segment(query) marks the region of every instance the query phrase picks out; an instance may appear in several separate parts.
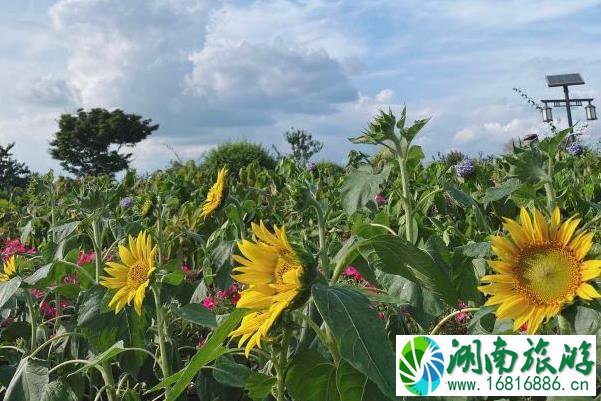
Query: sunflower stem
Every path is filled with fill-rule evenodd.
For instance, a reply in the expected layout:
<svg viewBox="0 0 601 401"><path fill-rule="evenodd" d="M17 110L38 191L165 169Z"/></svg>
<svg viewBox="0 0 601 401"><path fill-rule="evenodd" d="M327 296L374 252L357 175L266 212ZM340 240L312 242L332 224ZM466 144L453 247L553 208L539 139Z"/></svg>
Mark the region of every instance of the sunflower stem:
<svg viewBox="0 0 601 401"><path fill-rule="evenodd" d="M547 204L548 212L552 214L556 204L556 196L553 184L554 165L553 161L553 157L550 156L548 160L548 170L547 172L549 181L544 184L545 192L546 190Z"/></svg>
<svg viewBox="0 0 601 401"><path fill-rule="evenodd" d="M107 397L109 401L116 401L117 399L114 384L114 378L112 373L112 369L108 361L104 361L100 364L102 368L100 370L103 380L105 384Z"/></svg>
<svg viewBox="0 0 601 401"><path fill-rule="evenodd" d="M102 268L102 257L101 236L99 224L100 217L95 217L92 223L92 241L94 249L95 255L95 282L98 283L99 281L100 275Z"/></svg>
<svg viewBox="0 0 601 401"><path fill-rule="evenodd" d="M409 175L407 167L407 158L405 152L403 152L400 141L396 138L394 142L399 167L401 183L401 189L405 214L405 235L408 242L414 243L413 215L412 198L410 194L410 190Z"/></svg>
<svg viewBox="0 0 601 401"><path fill-rule="evenodd" d="M163 379L170 376L170 368L168 360L166 341L167 328L165 324L164 313L164 309L161 302L160 288L155 283L151 288L154 298L156 310L157 322L157 333L160 357L160 365L163 376Z"/></svg>
<svg viewBox="0 0 601 401"><path fill-rule="evenodd" d="M29 293L27 295L27 304L28 310L31 320L31 329L30 348L30 352L33 352L37 343L37 326L36 315L33 303L33 299Z"/></svg>
<svg viewBox="0 0 601 401"><path fill-rule="evenodd" d="M285 314L282 319L284 324L284 330L279 357L277 359L277 363L273 363L276 370L277 378L277 392L276 397L277 401L285 401L285 377L288 354L289 342L290 331L286 325L287 320L287 315Z"/></svg>
<svg viewBox="0 0 601 401"><path fill-rule="evenodd" d="M475 312L479 310L481 308L475 307L471 308L466 308L455 311L446 316L434 327L430 333L430 335L434 335L437 334L444 325L447 322L455 316L461 313Z"/></svg>

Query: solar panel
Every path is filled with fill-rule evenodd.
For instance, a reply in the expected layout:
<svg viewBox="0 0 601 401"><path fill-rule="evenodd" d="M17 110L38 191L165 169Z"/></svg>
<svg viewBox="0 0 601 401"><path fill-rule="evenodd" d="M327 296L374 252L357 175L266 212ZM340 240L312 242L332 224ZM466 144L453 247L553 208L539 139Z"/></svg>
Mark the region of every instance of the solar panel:
<svg viewBox="0 0 601 401"><path fill-rule="evenodd" d="M573 74L549 75L546 78L549 87L552 87L568 85L568 86L575 85L581 85L585 83L580 74L575 73Z"/></svg>

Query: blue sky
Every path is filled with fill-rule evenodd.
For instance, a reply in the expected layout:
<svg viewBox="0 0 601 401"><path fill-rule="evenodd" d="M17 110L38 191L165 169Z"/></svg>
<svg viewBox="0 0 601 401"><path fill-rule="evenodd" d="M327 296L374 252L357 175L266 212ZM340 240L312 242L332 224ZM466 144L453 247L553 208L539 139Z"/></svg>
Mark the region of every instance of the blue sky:
<svg viewBox="0 0 601 401"><path fill-rule="evenodd" d="M545 74L581 72L587 84L573 89L574 96L596 97L601 89L601 0L558 1L526 0L484 1L475 0L231 1L201 0L25 0L0 3L0 143L16 141L15 154L37 171L59 167L46 151L60 114L82 107L117 107L151 118L161 126L159 131L136 147L134 166L143 171L164 167L175 151L182 159L196 159L219 142L244 138L283 147L282 135L289 127L306 128L326 144L319 157L342 162L351 146L345 138L357 135L380 108L398 110L406 103L411 118L433 117L418 140L428 155L458 149L470 154L499 152L510 139L532 132L545 132L539 116L512 92L512 87L522 87L535 98L560 97L562 91L545 87ZM599 141L599 124L589 124L585 141ZM554 111L560 125L565 124L563 110ZM575 120L584 120L583 109L575 110Z"/></svg>

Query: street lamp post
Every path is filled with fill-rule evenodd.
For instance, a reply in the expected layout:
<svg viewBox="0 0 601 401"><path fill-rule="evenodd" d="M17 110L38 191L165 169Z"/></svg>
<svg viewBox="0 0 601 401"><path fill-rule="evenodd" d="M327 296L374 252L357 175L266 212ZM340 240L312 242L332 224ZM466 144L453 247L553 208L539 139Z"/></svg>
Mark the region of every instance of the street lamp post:
<svg viewBox="0 0 601 401"><path fill-rule="evenodd" d="M549 122L553 121L552 109L549 105L551 104L554 107L566 107L568 123L570 130L573 126L571 106L582 106L584 102L589 104L585 106L586 117L588 121L597 119L595 106L592 103L594 99L592 98L586 98L570 99L569 94L569 86L586 84L585 83L580 74L564 74L562 75L550 75L546 76L546 80L549 87L563 87L564 95L564 99L544 99L540 101L545 105L541 110L542 112L543 122Z"/></svg>

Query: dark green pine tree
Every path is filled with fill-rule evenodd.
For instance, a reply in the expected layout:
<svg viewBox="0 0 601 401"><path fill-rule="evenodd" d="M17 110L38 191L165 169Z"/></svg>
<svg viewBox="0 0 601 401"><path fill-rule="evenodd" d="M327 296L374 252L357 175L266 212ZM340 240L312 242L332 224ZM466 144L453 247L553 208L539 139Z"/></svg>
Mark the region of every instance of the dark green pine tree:
<svg viewBox="0 0 601 401"><path fill-rule="evenodd" d="M111 111L101 108L95 108L88 111L79 108L76 114L62 114L59 121L59 129L55 134L54 140L50 142L50 153L54 159L59 160L61 165L65 170L78 176L93 175L111 175L124 169L128 168L132 153L120 153L123 147L132 147L144 139L158 129L159 125L152 125L152 119L143 119L138 115L125 113L118 109Z"/></svg>

